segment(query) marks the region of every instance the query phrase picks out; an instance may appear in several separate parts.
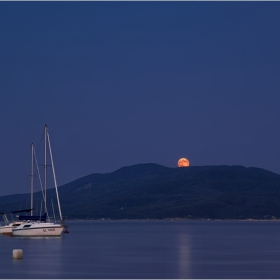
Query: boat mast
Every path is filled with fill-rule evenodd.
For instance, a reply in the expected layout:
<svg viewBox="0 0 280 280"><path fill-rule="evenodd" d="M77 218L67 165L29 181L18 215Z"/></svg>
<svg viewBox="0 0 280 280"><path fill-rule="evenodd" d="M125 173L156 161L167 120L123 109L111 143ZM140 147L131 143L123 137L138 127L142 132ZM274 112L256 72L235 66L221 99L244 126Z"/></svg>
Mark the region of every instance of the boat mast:
<svg viewBox="0 0 280 280"><path fill-rule="evenodd" d="M45 157L44 164L44 181L45 195L44 199L45 205L45 214L47 211L46 199L46 195L47 179L47 126L46 124L44 128L45 132L45 151L44 149L45 154L44 159Z"/></svg>
<svg viewBox="0 0 280 280"><path fill-rule="evenodd" d="M32 142L31 147L31 176L30 174L31 178L31 216L33 216L33 189L34 183L33 185L34 180L33 179L34 175L33 168L33 162L34 150L34 146Z"/></svg>
<svg viewBox="0 0 280 280"><path fill-rule="evenodd" d="M58 205L59 212L61 222L62 220L62 216L60 204L58 192L56 177L55 172L53 160L52 152L51 148L50 139L48 131L47 132L47 136L48 140L49 148L51 163L53 174L54 181L56 193Z"/></svg>

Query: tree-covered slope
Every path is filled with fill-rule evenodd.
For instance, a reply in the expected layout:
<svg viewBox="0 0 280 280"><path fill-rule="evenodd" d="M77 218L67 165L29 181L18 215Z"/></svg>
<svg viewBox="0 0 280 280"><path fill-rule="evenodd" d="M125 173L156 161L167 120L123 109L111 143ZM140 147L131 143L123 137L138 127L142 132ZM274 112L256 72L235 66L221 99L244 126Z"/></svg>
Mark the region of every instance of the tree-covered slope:
<svg viewBox="0 0 280 280"><path fill-rule="evenodd" d="M101 218L120 219L175 218L204 218L227 219L263 218L268 219L272 217L280 218L280 175L258 168L246 168L242 166L202 166L183 168L169 168L155 164L141 164L125 167L108 174L93 174L76 180L68 184L59 187L59 191L63 215L70 219L76 218L85 219L97 219ZM29 202L29 194L24 195L15 195L0 197L0 211L8 212L19 207L24 208L22 201L25 201L26 206ZM48 191L47 197L56 202L54 188ZM35 200L40 201L41 193L35 193ZM48 208L52 212L50 202Z"/></svg>

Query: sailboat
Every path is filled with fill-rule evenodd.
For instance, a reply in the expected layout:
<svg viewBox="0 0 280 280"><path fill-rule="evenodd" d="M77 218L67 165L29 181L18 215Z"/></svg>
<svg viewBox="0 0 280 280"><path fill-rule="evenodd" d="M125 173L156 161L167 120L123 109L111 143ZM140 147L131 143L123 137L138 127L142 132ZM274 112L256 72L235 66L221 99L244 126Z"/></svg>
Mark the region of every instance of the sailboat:
<svg viewBox="0 0 280 280"><path fill-rule="evenodd" d="M33 211L30 216L19 216L19 220L25 221L17 227L12 228L12 232L14 236L23 236L30 237L37 236L35 237L46 236L60 236L64 229L62 214L61 210L55 173L52 153L51 148L50 139L47 126L46 124L44 129L45 141L45 150L44 173L44 211L44 215L37 216L33 216ZM60 225L54 222L47 218L47 203L46 199L47 191L47 183L46 185L47 177L47 145L48 143L48 148L51 161L52 170L57 200L60 218ZM33 207L33 179L31 179L31 210ZM31 178L33 178L33 150L32 153L32 159Z"/></svg>
<svg viewBox="0 0 280 280"><path fill-rule="evenodd" d="M0 233L6 235L8 235L13 236L12 229L17 227L23 223L24 222L23 219L21 220L9 222L9 221L5 213L0 213L2 216L5 223L6 224L2 226L1 224L0 229ZM31 145L31 149L32 155L31 160L32 158L32 162L31 167L32 165L31 172L31 208L29 209L19 210L15 211L11 211L12 214L14 214L26 212L29 213L30 211L32 216L33 206L33 165L33 153L34 147L32 143Z"/></svg>
<svg viewBox="0 0 280 280"><path fill-rule="evenodd" d="M5 225L1 226L0 227L0 233L5 235L9 235L12 236L13 234L12 229L17 227L23 223L25 222L25 217L31 217L29 216L19 216L17 217L21 217L16 221L9 222L9 221L5 213L0 213L2 216L5 223ZM32 142L31 147L31 194L31 208L22 210L11 211L12 214L25 213L29 213L31 212L32 219L35 220L42 220L40 221L46 220L45 217L33 216L33 176L34 178L33 171L33 164L34 146Z"/></svg>

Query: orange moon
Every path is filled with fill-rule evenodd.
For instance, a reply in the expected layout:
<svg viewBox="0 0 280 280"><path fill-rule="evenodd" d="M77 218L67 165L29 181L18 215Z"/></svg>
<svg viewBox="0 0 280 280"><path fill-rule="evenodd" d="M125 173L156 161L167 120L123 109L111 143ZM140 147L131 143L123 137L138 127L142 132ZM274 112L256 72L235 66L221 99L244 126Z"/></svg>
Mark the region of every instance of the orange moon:
<svg viewBox="0 0 280 280"><path fill-rule="evenodd" d="M182 159L179 159L178 163L178 167L188 167L189 165L189 160L185 158L180 158Z"/></svg>

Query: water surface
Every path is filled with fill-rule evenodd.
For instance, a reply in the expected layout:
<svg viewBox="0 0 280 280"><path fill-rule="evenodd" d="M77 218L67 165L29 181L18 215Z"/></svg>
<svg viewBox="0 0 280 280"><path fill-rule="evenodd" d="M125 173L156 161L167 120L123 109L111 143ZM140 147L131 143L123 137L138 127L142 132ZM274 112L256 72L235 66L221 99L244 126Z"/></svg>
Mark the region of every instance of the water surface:
<svg viewBox="0 0 280 280"><path fill-rule="evenodd" d="M151 279L178 278L217 278L261 278L265 279L280 278L280 222L204 221L156 221L68 221L69 229L69 234L65 234L61 237L37 238L9 237L0 235L0 246L1 250L0 259L1 265L0 278L59 278L116 279L147 278ZM23 260L12 260L12 249L23 249Z"/></svg>

